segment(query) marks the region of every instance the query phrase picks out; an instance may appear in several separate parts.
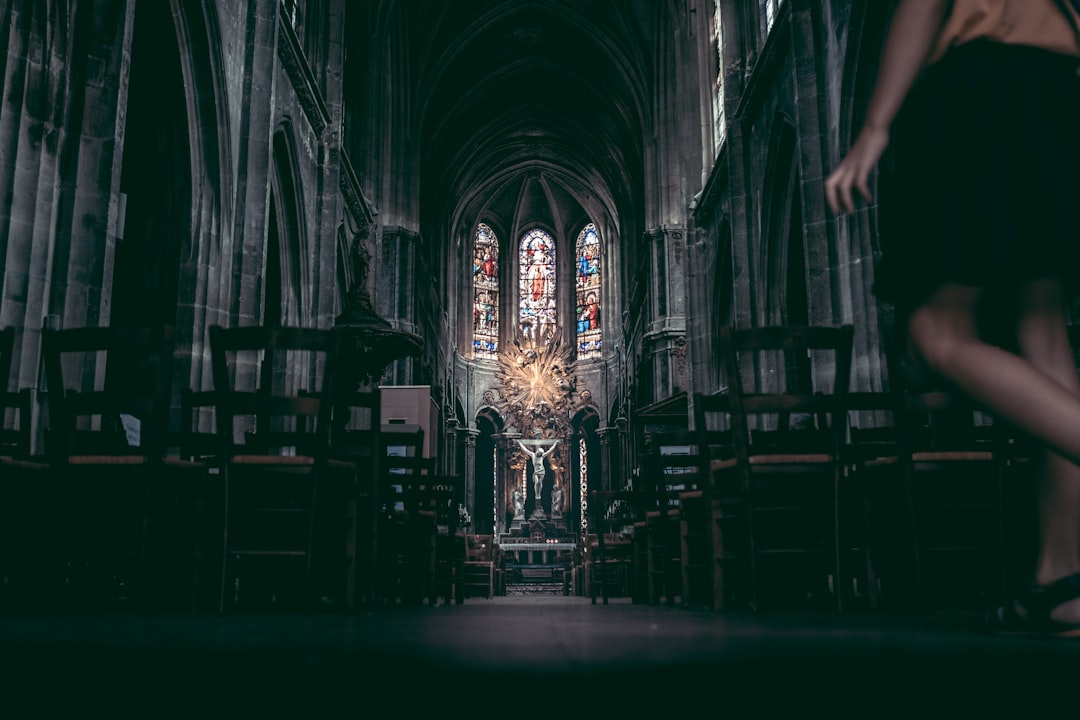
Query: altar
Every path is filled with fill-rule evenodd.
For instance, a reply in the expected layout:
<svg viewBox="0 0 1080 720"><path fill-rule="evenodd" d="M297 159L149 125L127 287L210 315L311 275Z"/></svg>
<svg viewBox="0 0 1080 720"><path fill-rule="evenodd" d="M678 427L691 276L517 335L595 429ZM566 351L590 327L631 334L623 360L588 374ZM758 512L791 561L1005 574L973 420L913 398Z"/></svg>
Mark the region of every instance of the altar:
<svg viewBox="0 0 1080 720"><path fill-rule="evenodd" d="M508 538L500 536L499 545L505 563L519 565L537 564L542 565L551 565L562 564L561 559L568 553L572 554L577 546L575 542L569 541L541 542L514 542L512 538Z"/></svg>
<svg viewBox="0 0 1080 720"><path fill-rule="evenodd" d="M498 534L496 541L500 551L505 577L507 594L571 594L574 589L572 581L578 547L576 539L566 528L564 522L533 518L526 524L512 528L509 532Z"/></svg>

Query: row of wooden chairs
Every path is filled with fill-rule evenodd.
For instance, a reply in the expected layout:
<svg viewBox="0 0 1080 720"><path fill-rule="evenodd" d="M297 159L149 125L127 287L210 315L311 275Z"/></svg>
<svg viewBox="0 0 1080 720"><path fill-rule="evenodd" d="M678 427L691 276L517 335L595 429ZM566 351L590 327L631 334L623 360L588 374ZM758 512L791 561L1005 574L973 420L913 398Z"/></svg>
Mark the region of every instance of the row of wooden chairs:
<svg viewBox="0 0 1080 720"><path fill-rule="evenodd" d="M890 392L850 393L852 327L775 327L721 331L717 349L724 363L725 390L692 396L693 429L665 428L644 432L639 476L633 489L635 531L639 548L634 593L643 601L719 609L893 607L913 608L999 602L1023 571L1032 551L1030 448L1012 429L993 422L956 392L906 381L898 364L889 370L894 383Z"/></svg>
<svg viewBox="0 0 1080 720"><path fill-rule="evenodd" d="M29 458L29 404L18 404L17 438L2 451L4 510L26 520L6 525L0 557L6 575L5 594L39 604L70 598L182 603L197 608L353 608L456 598L460 603L464 542L457 524L458 479L436 473L434 460L423 456L423 432L418 426L383 428L378 387L358 388L343 364L343 334L338 330L254 327L209 329L214 389L180 392L179 408L173 407L172 329L106 327L43 331L43 355L48 386L48 421L44 457ZM13 330L0 333L0 364L9 363ZM4 395L24 403L25 392Z"/></svg>

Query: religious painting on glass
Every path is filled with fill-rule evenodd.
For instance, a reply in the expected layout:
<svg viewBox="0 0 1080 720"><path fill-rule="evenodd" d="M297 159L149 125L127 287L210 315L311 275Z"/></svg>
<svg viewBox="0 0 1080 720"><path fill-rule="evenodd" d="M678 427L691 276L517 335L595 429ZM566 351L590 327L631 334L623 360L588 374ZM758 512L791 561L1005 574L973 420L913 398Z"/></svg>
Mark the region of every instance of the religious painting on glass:
<svg viewBox="0 0 1080 720"><path fill-rule="evenodd" d="M548 343L555 335L556 311L556 296L555 249L553 240L549 234L540 229L533 229L524 236L520 245L520 278L519 323L521 336L536 343Z"/></svg>
<svg viewBox="0 0 1080 720"><path fill-rule="evenodd" d="M591 222L581 231L576 244L576 305L577 355L579 359L599 357L601 353L601 307L599 302L601 285L600 274L600 242L595 226Z"/></svg>
<svg viewBox="0 0 1080 720"><path fill-rule="evenodd" d="M474 257L473 266L474 288L473 319L473 357L496 359L498 350L498 303L499 291L498 268L498 240L489 226L479 222L474 239Z"/></svg>

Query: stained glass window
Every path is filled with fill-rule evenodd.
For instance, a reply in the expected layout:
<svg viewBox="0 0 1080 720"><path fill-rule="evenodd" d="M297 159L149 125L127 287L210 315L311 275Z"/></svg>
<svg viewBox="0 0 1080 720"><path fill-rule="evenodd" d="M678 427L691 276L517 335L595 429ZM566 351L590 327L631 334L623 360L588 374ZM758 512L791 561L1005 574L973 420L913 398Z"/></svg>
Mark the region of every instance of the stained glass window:
<svg viewBox="0 0 1080 720"><path fill-rule="evenodd" d="M474 260L473 265L474 287L473 322L473 356L479 358L496 358L498 350L498 304L499 292L498 265L498 240L489 226L479 222L474 239Z"/></svg>
<svg viewBox="0 0 1080 720"><path fill-rule="evenodd" d="M540 229L533 229L524 236L520 244L520 275L519 324L522 337L538 342L549 342L555 335L556 309L556 279L555 248L553 240L549 234Z"/></svg>
<svg viewBox="0 0 1080 720"><path fill-rule="evenodd" d="M283 0L282 3L286 16L289 20L293 28L297 28L298 14L298 7L299 3L298 0Z"/></svg>
<svg viewBox="0 0 1080 720"><path fill-rule="evenodd" d="M763 8L763 12L766 28L766 36L771 29L778 13L779 8L782 4L784 0L758 0Z"/></svg>
<svg viewBox="0 0 1080 720"><path fill-rule="evenodd" d="M599 357L601 353L600 258L600 244L595 226L591 222L579 234L576 245L576 324L578 349L577 358Z"/></svg>
<svg viewBox="0 0 1080 720"><path fill-rule="evenodd" d="M720 0L714 0L713 45L715 49L716 67L715 84L713 90L713 117L714 121L713 128L714 152L718 151L726 135L726 119L724 113L724 71L723 48L723 30L721 13Z"/></svg>

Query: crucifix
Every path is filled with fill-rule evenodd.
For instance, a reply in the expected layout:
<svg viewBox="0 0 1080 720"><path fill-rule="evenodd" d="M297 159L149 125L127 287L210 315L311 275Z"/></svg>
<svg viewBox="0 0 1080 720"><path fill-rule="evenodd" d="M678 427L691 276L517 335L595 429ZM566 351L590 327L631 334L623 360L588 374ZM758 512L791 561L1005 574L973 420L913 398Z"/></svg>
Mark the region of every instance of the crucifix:
<svg viewBox="0 0 1080 720"><path fill-rule="evenodd" d="M534 495L536 503L536 510L534 514L541 515L540 502L541 491L546 471L544 465L544 459L553 452L559 441L557 438L546 451L541 446L547 440L532 440L526 441L518 440L518 444L531 459L533 466ZM525 442L536 447L536 450L531 450L526 446Z"/></svg>

